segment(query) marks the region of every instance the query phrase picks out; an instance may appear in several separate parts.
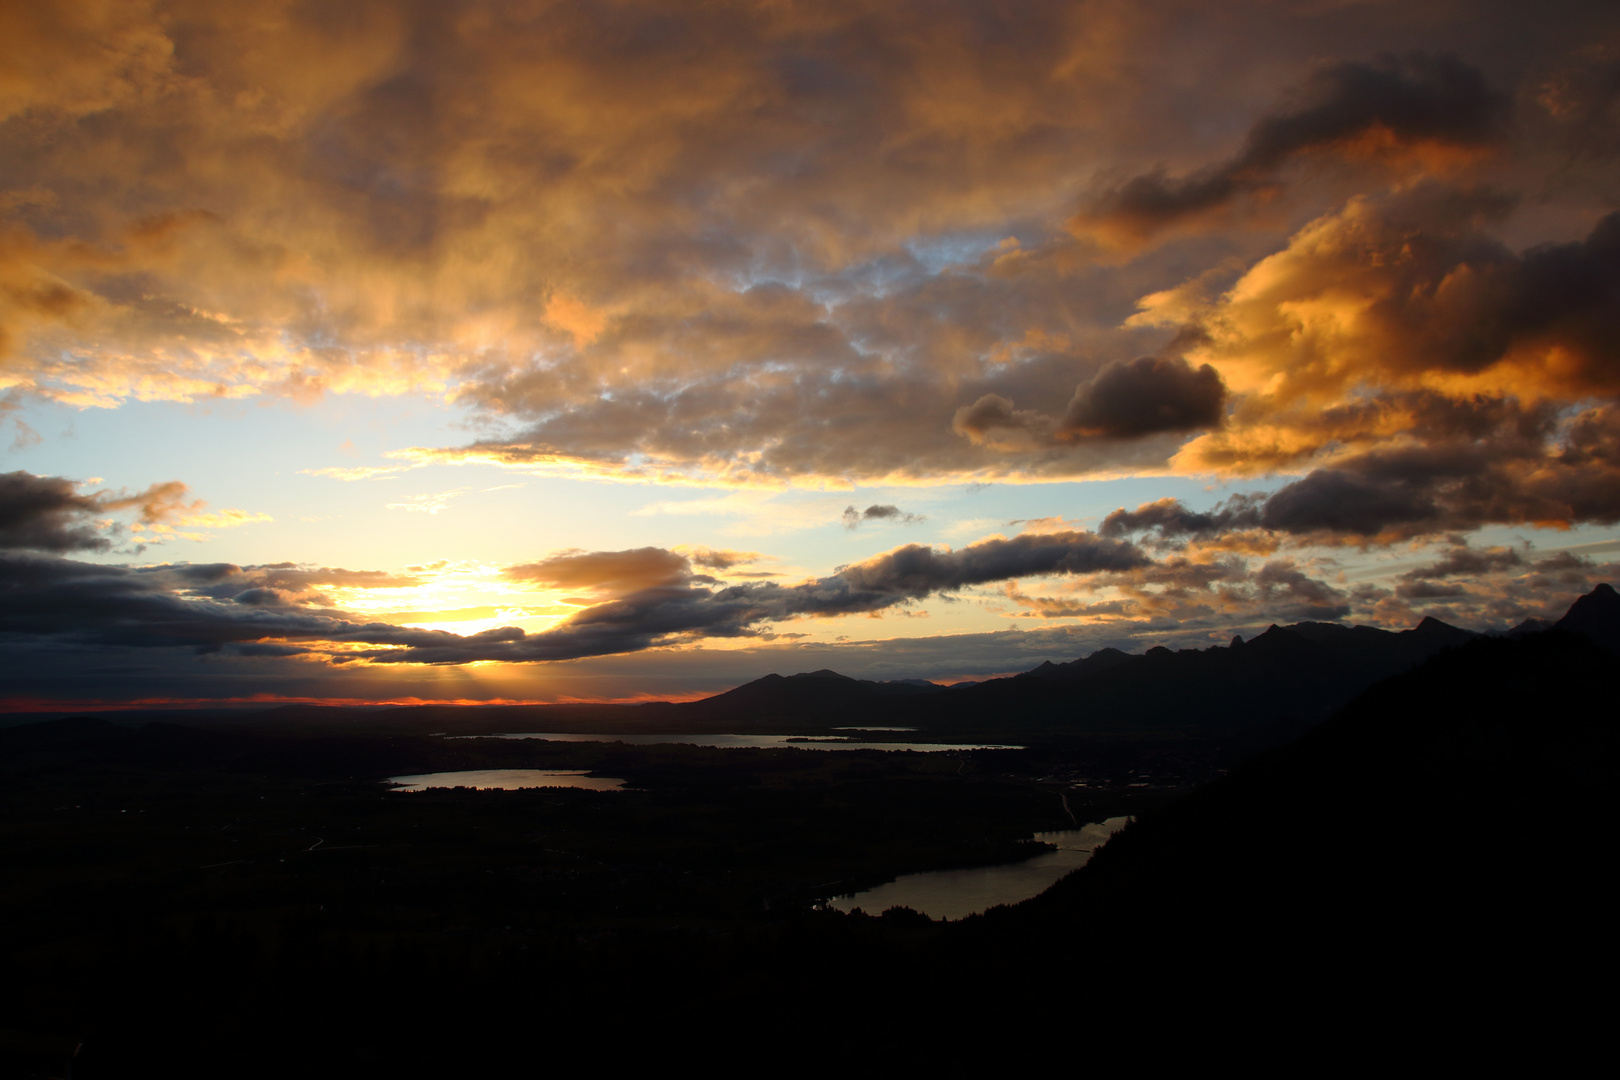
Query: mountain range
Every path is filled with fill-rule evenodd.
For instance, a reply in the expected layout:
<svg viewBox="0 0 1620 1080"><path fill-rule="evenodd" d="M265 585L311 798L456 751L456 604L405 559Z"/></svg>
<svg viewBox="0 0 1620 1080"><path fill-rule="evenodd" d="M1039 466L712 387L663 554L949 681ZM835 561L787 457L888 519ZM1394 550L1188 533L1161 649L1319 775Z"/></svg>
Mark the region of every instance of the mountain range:
<svg viewBox="0 0 1620 1080"><path fill-rule="evenodd" d="M1138 656L1107 648L1061 665L1049 662L1016 676L948 688L920 681L880 682L857 680L826 670L788 676L772 675L704 700L660 707L668 720L695 723L733 721L840 726L885 723L932 729L1017 732L1132 733L1216 733L1274 725L1314 725L1365 688L1483 635L1427 617L1410 630L1396 632L1370 627L1311 622L1272 627L1248 641L1235 636L1229 645L1173 651L1159 646ZM1620 652L1620 594L1605 583L1578 599L1551 631L1578 634L1607 649ZM1522 625L1506 636L1543 632Z"/></svg>

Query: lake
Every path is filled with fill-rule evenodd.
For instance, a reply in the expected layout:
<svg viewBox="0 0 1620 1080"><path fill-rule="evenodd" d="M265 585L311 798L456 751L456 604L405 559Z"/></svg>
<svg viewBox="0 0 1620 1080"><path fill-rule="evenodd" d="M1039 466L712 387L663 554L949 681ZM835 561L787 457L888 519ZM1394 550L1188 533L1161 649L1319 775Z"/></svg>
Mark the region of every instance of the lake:
<svg viewBox="0 0 1620 1080"><path fill-rule="evenodd" d="M1035 840L1058 845L1058 849L1020 862L987 867L909 874L868 890L831 899L827 905L845 913L857 907L874 916L894 906L906 906L936 919L960 919L1000 904L1014 904L1040 894L1069 872L1085 865L1094 851L1130 820L1123 816L1069 830L1035 833Z"/></svg>
<svg viewBox="0 0 1620 1080"><path fill-rule="evenodd" d="M598 791L614 791L623 788L625 781L620 778L587 776L584 770L488 769L457 771L390 777L388 782L396 785L395 791L423 791L432 788L475 788L479 790L513 790L525 788L568 788Z"/></svg>
<svg viewBox="0 0 1620 1080"><path fill-rule="evenodd" d="M810 750L868 750L930 752L955 752L975 750L1024 749L1020 746L1005 744L958 744L911 742L872 742L841 736L702 734L532 733L505 733L491 736L457 736L461 738L489 737L507 739L532 739L563 742L618 742L630 745L654 745L677 744L719 748L775 748L786 747Z"/></svg>

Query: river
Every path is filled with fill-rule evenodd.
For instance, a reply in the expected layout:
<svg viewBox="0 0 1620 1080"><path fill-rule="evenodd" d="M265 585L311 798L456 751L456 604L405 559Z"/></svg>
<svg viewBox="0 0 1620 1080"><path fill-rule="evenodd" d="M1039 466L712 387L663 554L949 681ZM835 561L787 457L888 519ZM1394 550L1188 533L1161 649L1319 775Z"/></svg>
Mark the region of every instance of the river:
<svg viewBox="0 0 1620 1080"><path fill-rule="evenodd" d="M894 906L908 907L936 919L960 919L1000 904L1013 904L1040 894L1069 872L1086 864L1093 851L1127 823L1130 818L1121 816L1069 830L1036 833L1034 839L1057 845L1058 849L1020 862L986 867L911 874L861 892L830 899L830 907L847 912L857 908L874 916Z"/></svg>

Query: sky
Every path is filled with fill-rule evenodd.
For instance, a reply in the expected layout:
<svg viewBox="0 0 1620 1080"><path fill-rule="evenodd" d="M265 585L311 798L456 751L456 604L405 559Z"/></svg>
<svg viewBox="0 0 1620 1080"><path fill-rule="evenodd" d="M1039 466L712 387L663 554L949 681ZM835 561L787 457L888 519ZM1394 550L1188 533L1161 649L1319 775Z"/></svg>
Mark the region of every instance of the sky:
<svg viewBox="0 0 1620 1080"><path fill-rule="evenodd" d="M1558 615L1620 568L1620 18L1614 4L1443 0L608 2L67 1L0 9L0 706L16 710L131 706L692 699L765 675L828 668L862 678L982 679L1111 648L1202 648L1302 620L1408 629L1427 615L1480 631Z"/></svg>

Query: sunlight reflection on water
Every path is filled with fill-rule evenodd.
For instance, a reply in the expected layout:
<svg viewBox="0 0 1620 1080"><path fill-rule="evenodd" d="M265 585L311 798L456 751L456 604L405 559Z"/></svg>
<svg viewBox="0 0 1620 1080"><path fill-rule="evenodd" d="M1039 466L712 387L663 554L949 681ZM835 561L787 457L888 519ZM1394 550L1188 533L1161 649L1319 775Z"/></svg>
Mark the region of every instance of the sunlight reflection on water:
<svg viewBox="0 0 1620 1080"><path fill-rule="evenodd" d="M1069 872L1085 865L1094 851L1130 820L1123 815L1071 830L1035 833L1035 840L1058 845L1058 849L1012 864L906 875L868 890L831 899L827 905L845 913L857 907L874 916L894 906L906 906L936 919L960 919L1000 904L1014 904L1040 894Z"/></svg>
<svg viewBox="0 0 1620 1080"><path fill-rule="evenodd" d="M615 791L623 788L625 781L619 778L586 776L583 770L489 769L445 772L391 777L388 782L395 785L394 791L423 791L432 788L475 788L479 790L513 790L525 788L568 788L599 791Z"/></svg>

